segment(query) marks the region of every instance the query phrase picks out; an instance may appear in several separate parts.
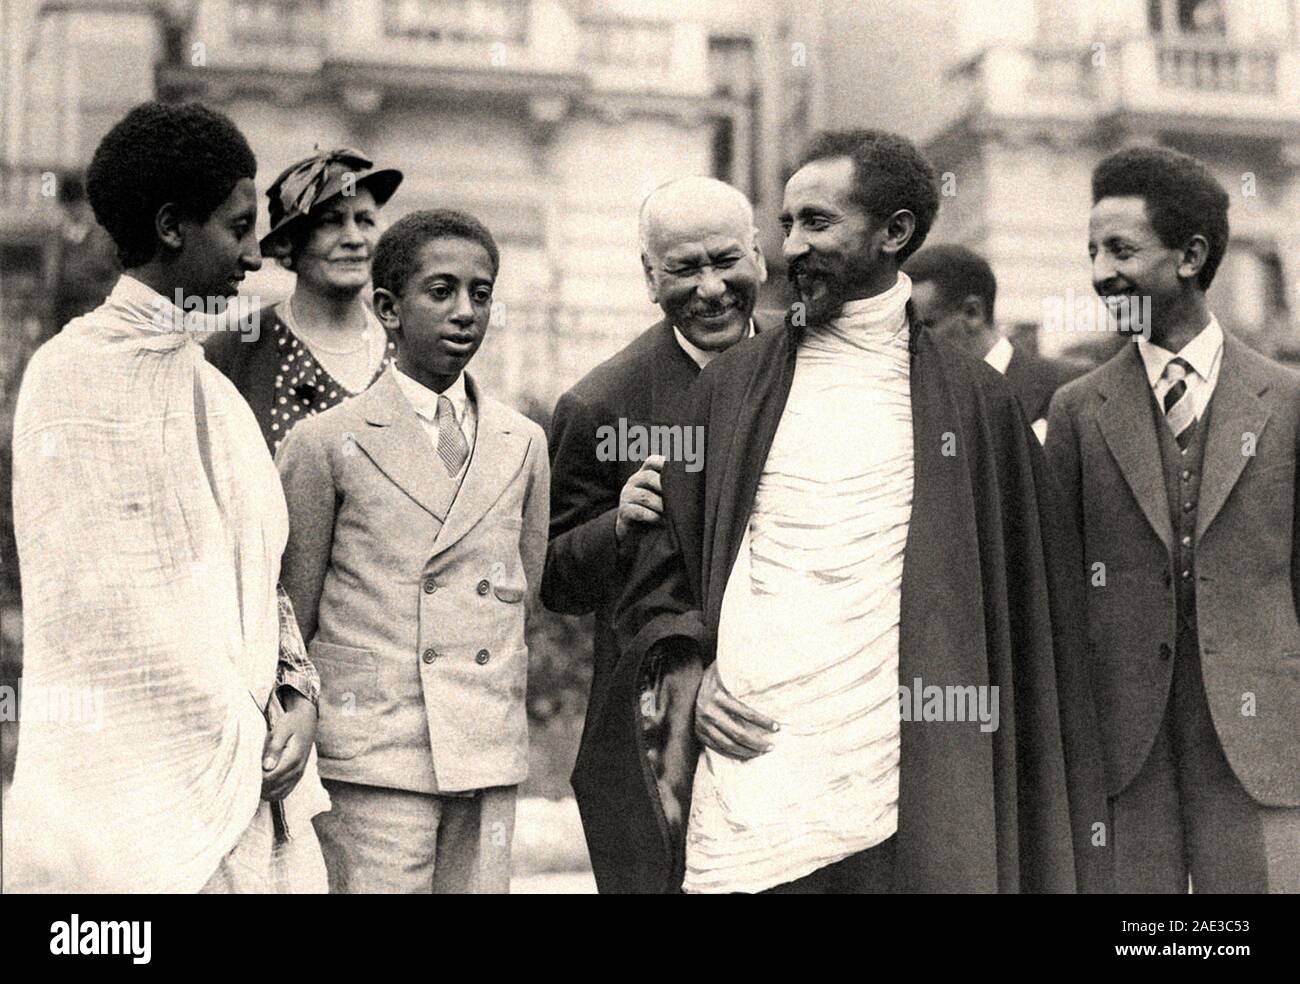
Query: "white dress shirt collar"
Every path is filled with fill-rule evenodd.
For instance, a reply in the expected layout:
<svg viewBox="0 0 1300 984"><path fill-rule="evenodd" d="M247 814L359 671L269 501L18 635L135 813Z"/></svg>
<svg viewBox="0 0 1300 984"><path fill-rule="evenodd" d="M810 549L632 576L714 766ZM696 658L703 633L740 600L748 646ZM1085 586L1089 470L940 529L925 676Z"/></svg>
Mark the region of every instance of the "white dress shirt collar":
<svg viewBox="0 0 1300 984"><path fill-rule="evenodd" d="M1000 336L984 357L984 361L1000 374L1005 375L1014 354L1014 349L1011 343L1004 337Z"/></svg>
<svg viewBox="0 0 1300 984"><path fill-rule="evenodd" d="M1224 334L1216 318L1212 314L1209 323L1176 354L1187 361L1202 381L1210 382L1215 374L1224 344ZM1162 376L1169 361L1176 355L1144 337L1139 337L1137 343L1149 383L1153 388Z"/></svg>
<svg viewBox="0 0 1300 984"><path fill-rule="evenodd" d="M674 335L679 345L683 350L701 369L721 352L703 350L694 345L677 327L673 326ZM755 326L751 318L748 331L744 337L749 338L755 334Z"/></svg>
<svg viewBox="0 0 1300 984"><path fill-rule="evenodd" d="M448 397L451 402L458 424L464 425L468 404L468 396L462 371L451 385L440 394L418 382L393 366L393 370L399 387L418 415L431 422L435 422L439 395Z"/></svg>

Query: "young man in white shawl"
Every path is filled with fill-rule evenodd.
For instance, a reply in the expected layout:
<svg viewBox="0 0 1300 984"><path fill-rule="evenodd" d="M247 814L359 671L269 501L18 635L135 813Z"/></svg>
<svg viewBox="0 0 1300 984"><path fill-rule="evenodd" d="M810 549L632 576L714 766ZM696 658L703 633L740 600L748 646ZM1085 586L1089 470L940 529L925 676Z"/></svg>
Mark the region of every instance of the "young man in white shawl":
<svg viewBox="0 0 1300 984"><path fill-rule="evenodd" d="M277 577L288 517L277 475L250 409L226 378L206 362L194 332L234 324L225 308L246 273L257 269L255 159L244 137L226 117L200 106L145 103L129 112L100 142L88 172L88 192L97 219L114 238L125 272L102 307L73 321L35 354L25 374L14 423L14 514L24 594L24 697L13 788L5 813L5 890L95 892L248 892L324 890L324 870L310 817L328 807L312 758L318 684ZM72 720L45 712L67 693L90 695L93 720Z"/></svg>

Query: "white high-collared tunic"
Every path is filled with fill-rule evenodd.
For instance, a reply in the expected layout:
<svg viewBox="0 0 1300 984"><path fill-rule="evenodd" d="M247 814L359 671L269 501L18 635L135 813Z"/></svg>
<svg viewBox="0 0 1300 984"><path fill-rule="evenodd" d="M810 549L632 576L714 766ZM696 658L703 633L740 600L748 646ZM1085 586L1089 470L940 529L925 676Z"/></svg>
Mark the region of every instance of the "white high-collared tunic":
<svg viewBox="0 0 1300 984"><path fill-rule="evenodd" d="M911 282L902 274L893 289L848 305L832 325L807 332L799 347L791 391L758 485L751 516L727 584L721 611L717 655L719 677L729 693L780 723L769 752L743 762L705 749L697 771L687 838L686 892L753 892L791 881L886 840L896 831L899 772L898 641L903 560L912 504L913 456L908 329L905 310Z"/></svg>

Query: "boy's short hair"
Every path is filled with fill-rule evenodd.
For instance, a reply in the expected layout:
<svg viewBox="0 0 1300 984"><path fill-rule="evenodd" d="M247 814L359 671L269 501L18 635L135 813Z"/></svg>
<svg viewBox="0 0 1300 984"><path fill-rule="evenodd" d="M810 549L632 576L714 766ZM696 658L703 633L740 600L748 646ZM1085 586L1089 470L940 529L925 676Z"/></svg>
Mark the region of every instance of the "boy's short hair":
<svg viewBox="0 0 1300 984"><path fill-rule="evenodd" d="M940 204L935 170L910 141L899 135L872 129L825 131L815 135L801 157L798 167L820 160L847 157L853 164L853 200L877 221L884 221L897 210L906 209L915 216L916 224L912 237L896 257L900 264L919 249L925 240L937 214Z"/></svg>
<svg viewBox="0 0 1300 984"><path fill-rule="evenodd" d="M107 133L96 149L87 173L87 192L96 219L111 235L125 269L148 263L159 251L154 222L159 209L168 202L174 203L184 217L203 223L229 196L240 179L256 177L256 158L243 135L229 118L198 103L168 104L150 101L135 107Z"/></svg>
<svg viewBox="0 0 1300 984"><path fill-rule="evenodd" d="M980 298L984 305L986 320L993 323L997 286L993 271L985 259L967 247L955 244L936 244L922 250L909 259L903 270L914 283L934 282L940 303L945 310L950 309L972 295Z"/></svg>
<svg viewBox="0 0 1300 984"><path fill-rule="evenodd" d="M400 296L410 278L416 273L419 252L428 242L442 238L464 239L479 244L489 256L494 279L499 271L499 250L491 233L478 219L466 213L451 209L431 209L411 212L399 219L383 233L376 248L372 263L372 282L375 289L381 288Z"/></svg>
<svg viewBox="0 0 1300 984"><path fill-rule="evenodd" d="M1171 249L1182 248L1196 234L1204 236L1208 243L1207 257L1198 275L1198 283L1203 290L1209 287L1225 253L1229 237L1228 210L1230 197L1208 168L1195 158L1168 148L1152 147L1129 147L1108 156L1097 165L1092 176L1093 205L1104 198L1135 196L1144 199L1151 225L1165 247Z"/></svg>

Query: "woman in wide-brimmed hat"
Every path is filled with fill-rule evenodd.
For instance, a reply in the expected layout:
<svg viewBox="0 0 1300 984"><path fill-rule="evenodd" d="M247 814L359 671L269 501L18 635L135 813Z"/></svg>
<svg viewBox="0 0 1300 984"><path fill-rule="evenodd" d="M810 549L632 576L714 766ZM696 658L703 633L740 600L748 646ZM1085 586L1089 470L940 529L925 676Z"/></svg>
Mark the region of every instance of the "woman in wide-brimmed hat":
<svg viewBox="0 0 1300 984"><path fill-rule="evenodd" d="M366 303L372 253L382 231L381 211L402 180L401 171L376 167L364 154L348 148L316 153L283 171L268 190L271 230L261 241L262 254L273 256L297 275L294 291L287 300L258 312L257 332L222 332L206 343L209 360L231 379L252 408L273 454L294 424L370 387L394 353L382 327Z"/></svg>

